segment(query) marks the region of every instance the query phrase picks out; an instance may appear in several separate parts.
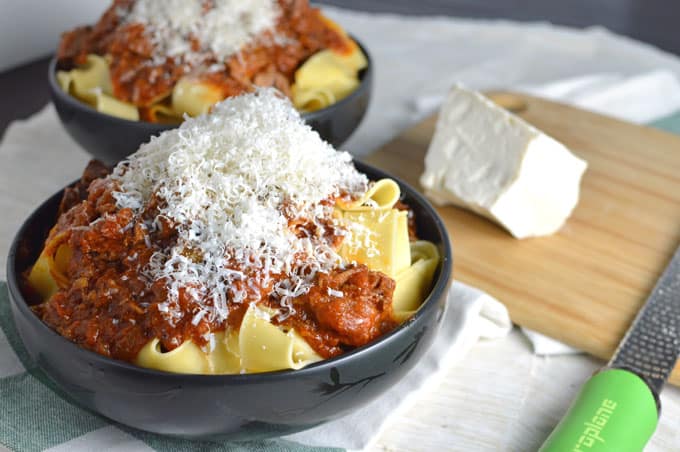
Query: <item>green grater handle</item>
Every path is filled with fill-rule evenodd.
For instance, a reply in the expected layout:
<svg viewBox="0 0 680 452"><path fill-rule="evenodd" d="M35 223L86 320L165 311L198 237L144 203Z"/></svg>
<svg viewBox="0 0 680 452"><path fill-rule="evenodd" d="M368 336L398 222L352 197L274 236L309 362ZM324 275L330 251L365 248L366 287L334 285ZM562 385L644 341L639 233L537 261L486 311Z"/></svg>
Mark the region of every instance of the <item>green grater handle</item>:
<svg viewBox="0 0 680 452"><path fill-rule="evenodd" d="M651 437L657 425L658 415L655 397L645 382L634 373L620 369L606 369L596 374L585 383L576 399L570 407L566 414L539 450L541 452L631 452L642 451L645 445Z"/></svg>

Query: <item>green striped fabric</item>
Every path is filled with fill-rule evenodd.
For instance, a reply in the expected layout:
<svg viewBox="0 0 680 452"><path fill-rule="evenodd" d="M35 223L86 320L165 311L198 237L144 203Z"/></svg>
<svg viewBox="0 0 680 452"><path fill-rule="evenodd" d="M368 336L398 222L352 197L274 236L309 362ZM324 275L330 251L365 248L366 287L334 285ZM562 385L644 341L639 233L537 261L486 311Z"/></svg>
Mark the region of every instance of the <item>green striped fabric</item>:
<svg viewBox="0 0 680 452"><path fill-rule="evenodd" d="M674 114L658 119L650 123L649 125L672 133L680 134L680 111Z"/></svg>

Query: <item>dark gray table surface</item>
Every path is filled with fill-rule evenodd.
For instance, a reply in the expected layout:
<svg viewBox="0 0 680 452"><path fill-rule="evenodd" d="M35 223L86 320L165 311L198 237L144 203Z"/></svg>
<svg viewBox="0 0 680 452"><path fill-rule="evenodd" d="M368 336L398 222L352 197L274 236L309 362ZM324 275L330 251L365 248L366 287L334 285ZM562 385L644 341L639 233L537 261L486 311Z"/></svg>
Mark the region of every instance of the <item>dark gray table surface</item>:
<svg viewBox="0 0 680 452"><path fill-rule="evenodd" d="M564 25L579 27L601 25L611 30L652 44L676 54L680 54L680 0L416 0L323 0L322 3L366 11L421 15L449 15L476 18L504 18L523 21L542 20ZM0 74L0 138L11 120L29 116L44 106L48 99L45 77L48 59L44 59Z"/></svg>

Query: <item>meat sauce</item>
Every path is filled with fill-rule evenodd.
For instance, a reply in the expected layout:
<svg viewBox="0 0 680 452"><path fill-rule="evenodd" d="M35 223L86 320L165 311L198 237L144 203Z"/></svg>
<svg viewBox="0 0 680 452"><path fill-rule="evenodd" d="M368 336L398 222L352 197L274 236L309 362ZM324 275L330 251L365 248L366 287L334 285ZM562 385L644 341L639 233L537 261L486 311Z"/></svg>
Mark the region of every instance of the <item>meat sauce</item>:
<svg viewBox="0 0 680 452"><path fill-rule="evenodd" d="M63 34L57 53L60 68L69 69L85 63L88 54L109 55L113 93L116 98L139 106L142 119L150 120L149 106L168 97L173 87L181 77L190 74L219 89L224 99L250 90L254 86L274 86L289 96L295 70L309 57L320 50L329 48L341 52L351 51L350 43L323 18L318 9L310 7L306 0L279 0L281 14L275 26L274 33L283 39L270 39L271 31L265 32L262 39L246 46L226 61L218 61L209 56L195 62L168 56L160 65L152 59L154 49L143 25L138 23L122 24L120 19L134 4L134 0L115 0L112 5L94 26L80 27ZM191 44L197 52L200 44L194 39ZM201 68L211 67L210 71Z"/></svg>
<svg viewBox="0 0 680 452"><path fill-rule="evenodd" d="M170 221L163 221L153 230L147 226L148 220L157 216L159 202L153 199L142 214L136 218L130 209L118 209L112 194L117 188L113 180L101 177L109 171L102 164L91 162L80 182L65 192L60 208L59 218L47 241L49 247L67 244L72 251L66 274L67 284L48 300L32 308L42 320L60 334L73 342L103 355L133 362L141 348L153 338L159 338L163 350L170 351L190 339L202 346L208 343L208 333L239 328L249 304L230 303L227 321L213 323L205 316L195 321L199 308L182 289L179 294L177 311L185 314L170 323L163 306L169 298L164 280L148 281L144 270L155 250L172 245L176 233ZM398 326L392 317L392 298L396 281L381 273L373 271L362 265L353 265L327 273L319 273L309 292L292 300L293 313L283 320L272 319L284 329L294 328L321 357L330 358L371 341ZM279 302L270 296L269 287L260 287L260 304L274 308L279 307ZM298 220L294 223L295 230L319 226L311 224L306 226Z"/></svg>

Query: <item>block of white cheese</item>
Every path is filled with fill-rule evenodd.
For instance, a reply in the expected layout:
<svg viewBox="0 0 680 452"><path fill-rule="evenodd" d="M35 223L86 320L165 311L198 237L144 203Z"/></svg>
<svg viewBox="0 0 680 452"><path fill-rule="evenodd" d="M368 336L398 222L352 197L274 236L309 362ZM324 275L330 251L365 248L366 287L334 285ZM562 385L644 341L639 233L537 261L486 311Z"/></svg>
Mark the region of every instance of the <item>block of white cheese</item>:
<svg viewBox="0 0 680 452"><path fill-rule="evenodd" d="M425 159L425 170L420 179L428 197L437 204L454 204L464 207L496 221L517 238L548 235L560 229L578 202L580 181L587 166L586 162L572 154L565 146L516 116L501 108L479 93L456 85L449 93L441 109L435 132Z"/></svg>

